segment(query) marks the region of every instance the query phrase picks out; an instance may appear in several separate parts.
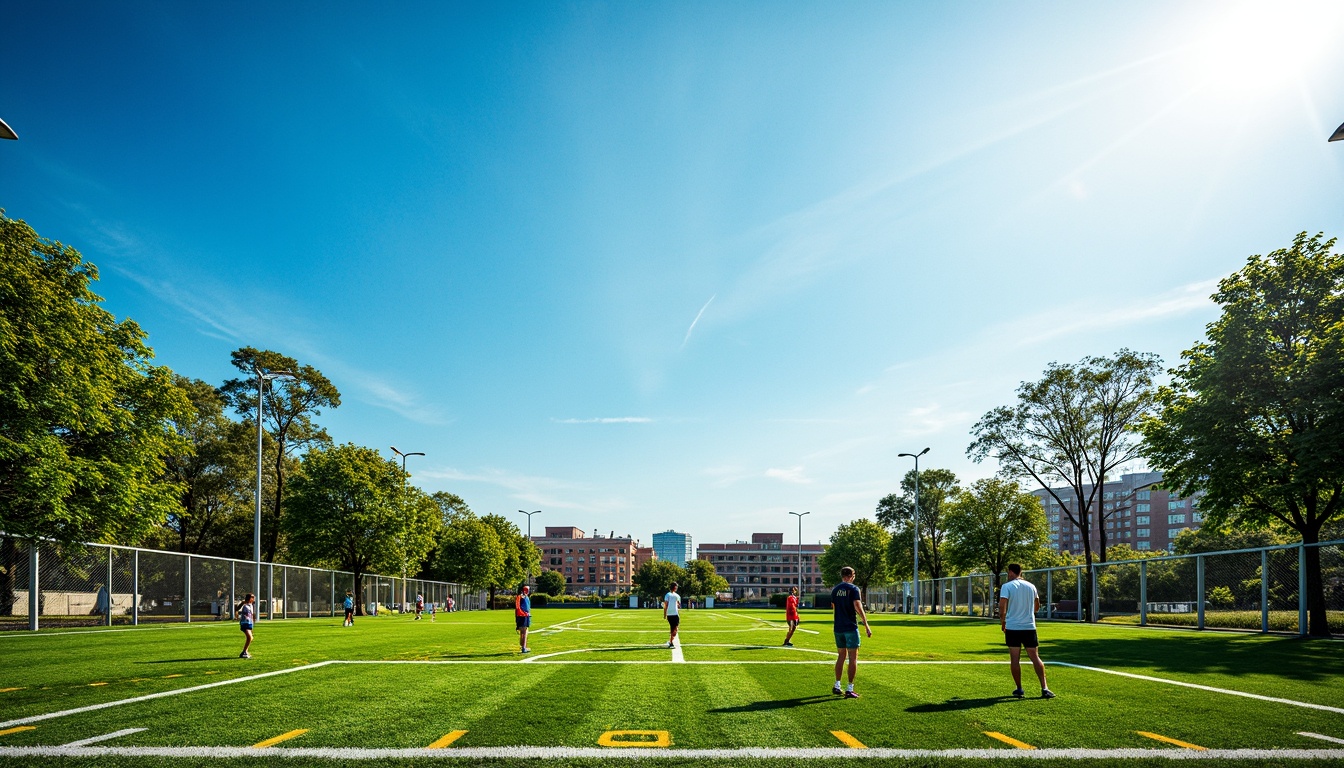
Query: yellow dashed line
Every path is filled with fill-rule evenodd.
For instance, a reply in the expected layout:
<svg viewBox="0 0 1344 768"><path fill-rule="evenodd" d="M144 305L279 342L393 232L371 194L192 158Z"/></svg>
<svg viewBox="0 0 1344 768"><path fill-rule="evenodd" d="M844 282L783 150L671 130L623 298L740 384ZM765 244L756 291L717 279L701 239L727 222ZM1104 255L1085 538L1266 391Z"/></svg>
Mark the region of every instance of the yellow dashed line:
<svg viewBox="0 0 1344 768"><path fill-rule="evenodd" d="M831 734L847 747L857 749L867 749L866 745L861 742L857 739L844 731L830 731Z"/></svg>
<svg viewBox="0 0 1344 768"><path fill-rule="evenodd" d="M251 746L258 749L269 747L274 745L300 736L307 732L310 729L296 729L257 743Z"/></svg>
<svg viewBox="0 0 1344 768"><path fill-rule="evenodd" d="M6 693L21 690L23 689L20 687L10 687L6 688L0 689L0 693Z"/></svg>
<svg viewBox="0 0 1344 768"><path fill-rule="evenodd" d="M31 730L35 730L35 726L19 726L0 731L0 736L8 735Z"/></svg>
<svg viewBox="0 0 1344 768"><path fill-rule="evenodd" d="M108 684L109 683L103 682L97 682L89 684L89 687L93 687L104 686Z"/></svg>
<svg viewBox="0 0 1344 768"><path fill-rule="evenodd" d="M468 732L465 730L454 730L443 736L426 747L426 749L439 749L444 748L450 745Z"/></svg>
<svg viewBox="0 0 1344 768"><path fill-rule="evenodd" d="M164 679L168 679L181 677L184 675L182 674L172 674L164 676Z"/></svg>
<svg viewBox="0 0 1344 768"><path fill-rule="evenodd" d="M219 673L216 671L207 671L203 673L206 675L213 675Z"/></svg>
<svg viewBox="0 0 1344 768"><path fill-rule="evenodd" d="M1154 733L1141 731L1136 731L1137 734L1147 738L1185 748L1200 751L1206 751L1208 748L1197 745Z"/></svg>
<svg viewBox="0 0 1344 768"><path fill-rule="evenodd" d="M599 746L610 747L656 747L665 748L671 746L671 732L659 730L620 730L618 731L608 731L602 734L598 741ZM642 737L651 736L653 740L629 740L630 735Z"/></svg>
<svg viewBox="0 0 1344 768"><path fill-rule="evenodd" d="M1036 747L998 732L983 732L985 735L1019 749L1030 750L1036 749Z"/></svg>

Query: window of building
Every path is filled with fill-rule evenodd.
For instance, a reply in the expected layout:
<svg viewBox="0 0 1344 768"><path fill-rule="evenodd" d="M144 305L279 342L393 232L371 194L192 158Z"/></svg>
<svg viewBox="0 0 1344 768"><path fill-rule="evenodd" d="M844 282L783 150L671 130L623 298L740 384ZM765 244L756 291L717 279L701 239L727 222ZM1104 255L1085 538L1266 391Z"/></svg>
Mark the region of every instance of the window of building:
<svg viewBox="0 0 1344 768"><path fill-rule="evenodd" d="M1150 511L1150 504L1139 503L1136 507L1136 511L1141 513Z"/></svg>
<svg viewBox="0 0 1344 768"><path fill-rule="evenodd" d="M1151 545L1149 541L1137 541L1135 547L1138 550L1151 550Z"/></svg>
<svg viewBox="0 0 1344 768"><path fill-rule="evenodd" d="M1173 539L1177 537L1186 528L1170 528L1168 531L1168 538Z"/></svg>
<svg viewBox="0 0 1344 768"><path fill-rule="evenodd" d="M1136 535L1140 538L1146 538L1150 536L1150 528L1137 528Z"/></svg>
<svg viewBox="0 0 1344 768"><path fill-rule="evenodd" d="M1150 516L1146 515L1141 515L1136 517L1136 524L1141 525L1146 525L1150 523Z"/></svg>
<svg viewBox="0 0 1344 768"><path fill-rule="evenodd" d="M1184 513L1180 513L1178 514L1168 514L1168 523L1171 524L1186 523L1186 517Z"/></svg>
<svg viewBox="0 0 1344 768"><path fill-rule="evenodd" d="M1183 499L1180 500L1170 501L1169 500L1168 505L1169 510L1172 509L1183 509L1187 507L1187 501Z"/></svg>
<svg viewBox="0 0 1344 768"><path fill-rule="evenodd" d="M1191 515L1192 522L1202 522L1203 518L1203 513L1199 512L1193 512Z"/></svg>
<svg viewBox="0 0 1344 768"><path fill-rule="evenodd" d="M1137 491L1136 495L1137 499L1142 500L1150 500L1151 496L1151 491L1145 490Z"/></svg>

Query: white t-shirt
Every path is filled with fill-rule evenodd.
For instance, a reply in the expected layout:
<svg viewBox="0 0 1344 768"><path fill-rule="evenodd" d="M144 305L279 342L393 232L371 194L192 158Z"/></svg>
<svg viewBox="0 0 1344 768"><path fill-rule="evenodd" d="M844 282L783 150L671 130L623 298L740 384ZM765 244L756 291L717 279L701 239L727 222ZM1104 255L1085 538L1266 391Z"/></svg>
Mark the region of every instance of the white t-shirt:
<svg viewBox="0 0 1344 768"><path fill-rule="evenodd" d="M1030 582L1022 578L1018 578L1007 582L1001 586L1000 597L1008 600L1008 606L1005 615L1005 628L1012 630L1036 630L1035 615L1035 604L1038 597L1037 588Z"/></svg>
<svg viewBox="0 0 1344 768"><path fill-rule="evenodd" d="M666 607L666 615L669 616L679 615L680 595L674 592L670 592L665 595L664 600Z"/></svg>

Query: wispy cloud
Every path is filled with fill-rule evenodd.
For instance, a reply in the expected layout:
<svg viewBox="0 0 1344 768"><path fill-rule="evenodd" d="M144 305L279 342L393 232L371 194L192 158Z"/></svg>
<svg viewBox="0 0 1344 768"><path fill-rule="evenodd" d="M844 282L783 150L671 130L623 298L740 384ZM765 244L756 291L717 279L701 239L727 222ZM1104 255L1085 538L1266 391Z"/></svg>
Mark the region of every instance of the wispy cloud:
<svg viewBox="0 0 1344 768"><path fill-rule="evenodd" d="M684 348L689 341L694 330L707 309L713 302L718 294L713 294L710 298L701 308L688 328L683 341L682 348Z"/></svg>
<svg viewBox="0 0 1344 768"><path fill-rule="evenodd" d="M649 417L599 417L595 418L580 418L552 419L553 422L564 424L617 424L640 423L651 423L656 420Z"/></svg>
<svg viewBox="0 0 1344 768"><path fill-rule="evenodd" d="M505 489L517 503L542 509L579 511L599 515L623 512L629 505L621 498L591 498L592 488L587 485L544 476L528 475L497 468L487 468L475 471L467 471L451 467L427 469L418 473L419 477L462 483L484 484Z"/></svg>
<svg viewBox="0 0 1344 768"><path fill-rule="evenodd" d="M809 484L814 481L807 477L803 466L798 466L787 468L770 468L765 471L764 475L765 477L795 484Z"/></svg>

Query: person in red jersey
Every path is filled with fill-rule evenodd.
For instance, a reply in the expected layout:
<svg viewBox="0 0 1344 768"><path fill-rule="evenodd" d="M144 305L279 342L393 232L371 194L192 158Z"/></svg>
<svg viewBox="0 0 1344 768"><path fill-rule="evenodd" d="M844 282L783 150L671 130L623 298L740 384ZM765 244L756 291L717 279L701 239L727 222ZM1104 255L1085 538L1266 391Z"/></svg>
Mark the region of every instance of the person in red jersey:
<svg viewBox="0 0 1344 768"><path fill-rule="evenodd" d="M788 633L783 643L783 647L793 647L791 640L800 622L800 617L798 611L798 587L790 587L790 593L785 600L786 620L788 627Z"/></svg>

